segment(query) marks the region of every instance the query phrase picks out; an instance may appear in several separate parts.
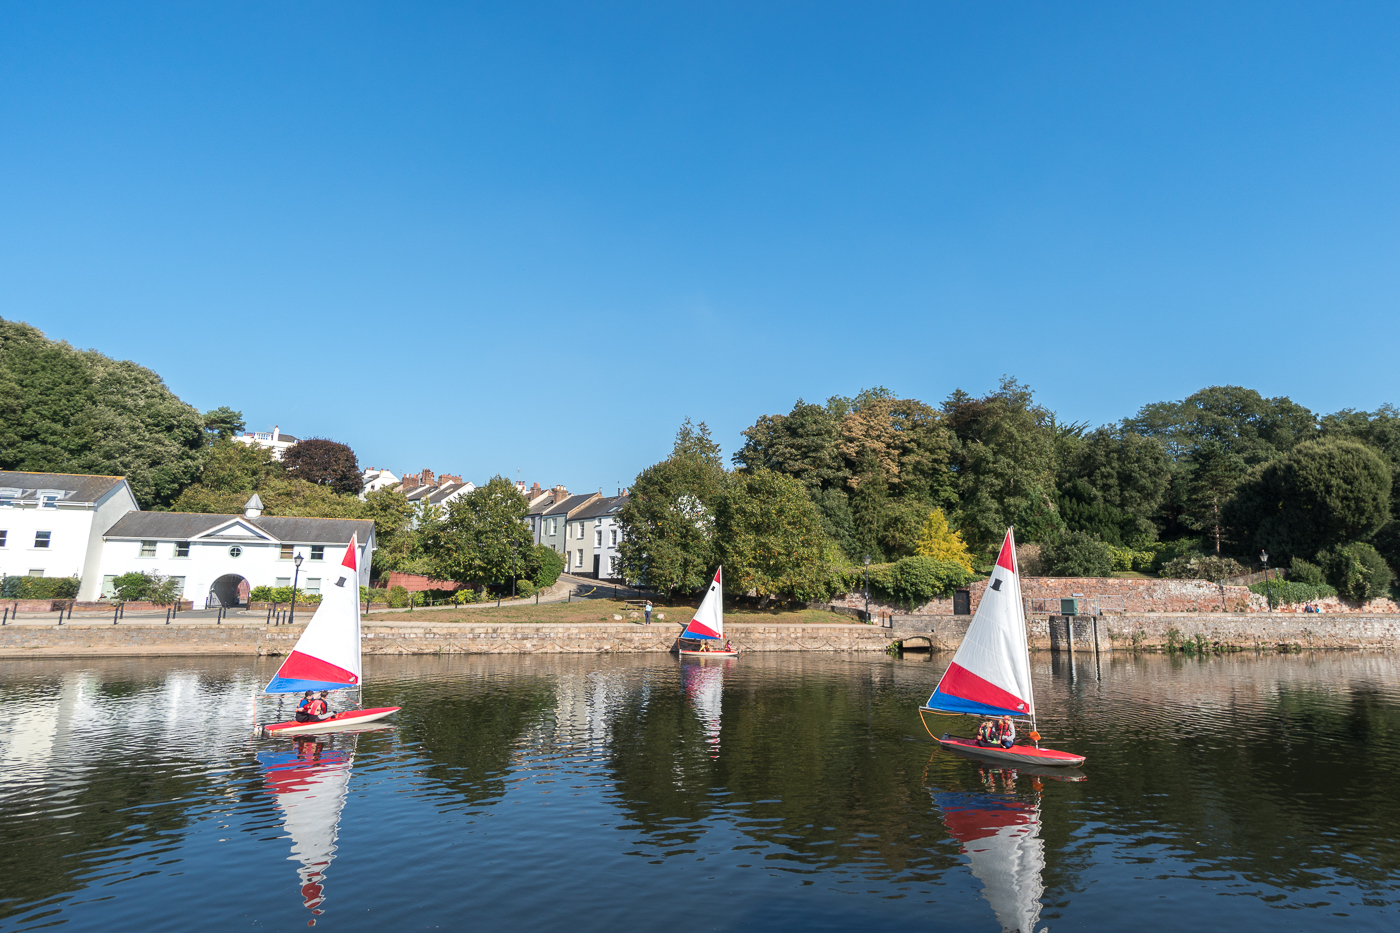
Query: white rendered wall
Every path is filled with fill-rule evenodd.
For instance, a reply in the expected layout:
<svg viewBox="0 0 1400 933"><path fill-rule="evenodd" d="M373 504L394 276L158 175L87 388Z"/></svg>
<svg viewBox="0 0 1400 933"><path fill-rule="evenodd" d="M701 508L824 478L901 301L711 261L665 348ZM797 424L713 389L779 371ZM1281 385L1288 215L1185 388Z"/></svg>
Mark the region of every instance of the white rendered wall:
<svg viewBox="0 0 1400 933"><path fill-rule="evenodd" d="M42 570L42 577L79 577L83 575L93 523L94 510L87 506L65 506L60 502L56 508L40 508L35 505L0 506L0 530L7 531L5 547L0 549L0 571L9 576L26 576L33 570ZM49 548L34 548L36 531L51 531Z"/></svg>

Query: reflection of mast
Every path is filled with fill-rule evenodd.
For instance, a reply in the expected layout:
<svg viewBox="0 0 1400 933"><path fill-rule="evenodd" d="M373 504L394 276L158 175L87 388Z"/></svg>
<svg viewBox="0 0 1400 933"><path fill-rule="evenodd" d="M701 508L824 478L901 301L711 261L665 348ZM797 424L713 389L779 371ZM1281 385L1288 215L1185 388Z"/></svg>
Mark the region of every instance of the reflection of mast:
<svg viewBox="0 0 1400 933"><path fill-rule="evenodd" d="M344 748L329 747L330 737L300 739L293 750L259 753L258 758L263 768L266 787L275 797L283 816L283 825L292 841L290 860L297 861L304 905L318 915L324 898L323 887L327 869L334 857L339 821L347 794L356 735L345 735L335 739L348 745Z"/></svg>
<svg viewBox="0 0 1400 933"><path fill-rule="evenodd" d="M682 676L685 693L694 708L704 727L707 741L713 753L717 753L720 740L724 661L717 663L709 661L690 662L682 662Z"/></svg>
<svg viewBox="0 0 1400 933"><path fill-rule="evenodd" d="M961 851L968 857L973 874L983 883L983 893L1005 932L1033 933L1040 915L1043 890L1042 875L1045 865L1043 842L1039 838L1040 818L1038 802L1025 802L1003 795L934 791L933 796L949 832L961 845ZM1007 788L1014 782L1014 772L1008 772Z"/></svg>

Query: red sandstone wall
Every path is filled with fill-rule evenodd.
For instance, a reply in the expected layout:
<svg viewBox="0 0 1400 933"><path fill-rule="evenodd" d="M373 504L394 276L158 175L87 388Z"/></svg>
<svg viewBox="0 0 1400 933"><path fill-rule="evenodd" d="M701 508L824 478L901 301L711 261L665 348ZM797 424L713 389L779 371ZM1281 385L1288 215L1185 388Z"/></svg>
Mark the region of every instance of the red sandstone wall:
<svg viewBox="0 0 1400 933"><path fill-rule="evenodd" d="M462 586L456 582L436 580L424 575L412 574L397 572L391 572L381 581L380 586L387 589L391 589L395 586L403 586L408 592L417 592L429 590L445 590L454 591Z"/></svg>

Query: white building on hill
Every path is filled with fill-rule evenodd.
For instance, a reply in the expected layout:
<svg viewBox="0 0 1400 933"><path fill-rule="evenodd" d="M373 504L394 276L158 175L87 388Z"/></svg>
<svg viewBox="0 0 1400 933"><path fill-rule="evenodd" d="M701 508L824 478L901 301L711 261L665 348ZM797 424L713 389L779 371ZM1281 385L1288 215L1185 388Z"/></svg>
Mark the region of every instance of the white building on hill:
<svg viewBox="0 0 1400 933"><path fill-rule="evenodd" d="M275 458L280 461L286 450L298 442L298 438L288 434L281 433L279 426L274 426L271 432L248 432L233 439L237 442L253 446L259 446L271 449Z"/></svg>

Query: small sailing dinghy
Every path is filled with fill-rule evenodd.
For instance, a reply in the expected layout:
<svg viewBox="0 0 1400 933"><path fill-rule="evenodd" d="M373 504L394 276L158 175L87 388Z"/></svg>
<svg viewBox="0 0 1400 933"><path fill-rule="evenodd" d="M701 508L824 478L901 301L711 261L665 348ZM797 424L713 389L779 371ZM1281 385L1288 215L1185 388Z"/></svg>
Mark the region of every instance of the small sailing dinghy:
<svg viewBox="0 0 1400 933"><path fill-rule="evenodd" d="M714 658L736 658L739 650L724 647L722 604L722 566L717 571L705 596L693 617L679 636L677 647L678 654L683 657Z"/></svg>
<svg viewBox="0 0 1400 933"><path fill-rule="evenodd" d="M1035 709L1026 636L1026 626L1012 529L1008 530L986 590L959 648L926 705L920 708L920 717L932 737L925 714L943 712L990 718L1006 717L1029 723L1031 732L1035 733ZM936 740L944 747L995 760L1054 767L1075 767L1086 761L1083 756L1039 747L1038 740L1032 745L1014 744L1008 748L946 734Z"/></svg>
<svg viewBox="0 0 1400 933"><path fill-rule="evenodd" d="M281 694L361 688L361 643L357 536L352 536L341 565L332 576L337 578L325 592L322 601L294 647L264 691L268 694ZM297 735L350 729L387 717L400 707L344 710L327 719L307 722L288 721L264 726L261 731L269 735Z"/></svg>

